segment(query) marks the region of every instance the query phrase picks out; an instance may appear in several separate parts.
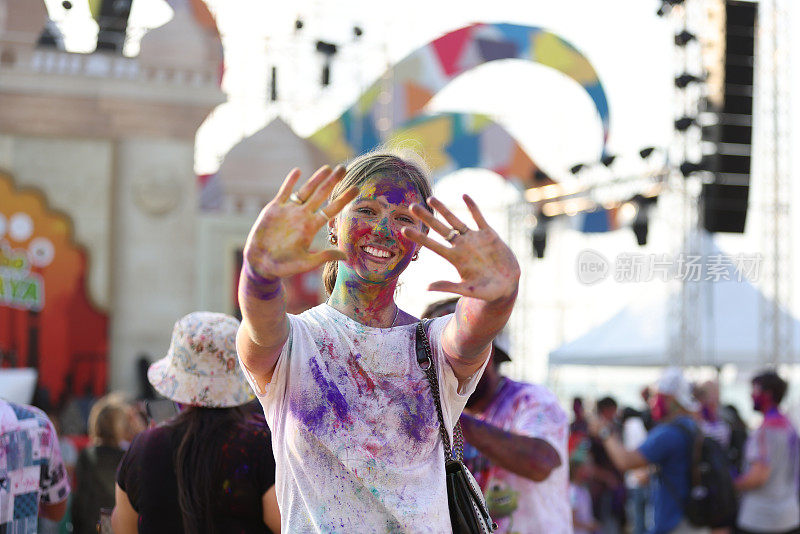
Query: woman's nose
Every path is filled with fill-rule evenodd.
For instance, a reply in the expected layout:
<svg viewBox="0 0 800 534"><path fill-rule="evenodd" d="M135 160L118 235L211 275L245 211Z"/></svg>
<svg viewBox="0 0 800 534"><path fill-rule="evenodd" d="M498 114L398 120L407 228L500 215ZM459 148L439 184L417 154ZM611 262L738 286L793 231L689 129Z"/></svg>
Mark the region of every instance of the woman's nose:
<svg viewBox="0 0 800 534"><path fill-rule="evenodd" d="M388 218L384 218L373 228L373 233L378 236L387 239L392 237L392 233L389 227L389 223Z"/></svg>

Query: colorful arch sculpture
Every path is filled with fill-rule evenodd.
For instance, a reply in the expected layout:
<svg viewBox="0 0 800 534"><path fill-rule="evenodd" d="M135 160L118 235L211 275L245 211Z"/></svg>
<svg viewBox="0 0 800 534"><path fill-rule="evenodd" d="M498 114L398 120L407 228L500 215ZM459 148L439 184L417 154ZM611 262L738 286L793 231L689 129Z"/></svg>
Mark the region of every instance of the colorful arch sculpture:
<svg viewBox="0 0 800 534"><path fill-rule="evenodd" d="M538 168L512 136L501 126L485 115L458 113L422 114L423 109L433 96L457 76L487 62L505 59L525 59L550 67L564 74L581 85L593 101L603 127L603 152L609 135L609 108L605 92L596 72L586 57L566 40L542 28L522 25L478 23L449 33L420 48L398 63L391 71L391 87L386 87L382 80L376 81L341 117L318 130L308 139L335 161L341 161L373 148L384 142L400 139L414 139L430 161L434 179L460 168L479 167L490 169L523 185L544 185L532 181ZM389 89L393 95L392 103L381 102L380 95ZM396 127L388 128L380 121L387 120Z"/></svg>

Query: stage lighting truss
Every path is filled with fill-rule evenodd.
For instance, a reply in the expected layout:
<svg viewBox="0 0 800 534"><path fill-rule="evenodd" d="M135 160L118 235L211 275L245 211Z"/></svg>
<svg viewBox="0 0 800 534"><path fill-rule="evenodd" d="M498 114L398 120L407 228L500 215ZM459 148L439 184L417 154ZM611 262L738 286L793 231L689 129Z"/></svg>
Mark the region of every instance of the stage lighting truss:
<svg viewBox="0 0 800 534"><path fill-rule="evenodd" d="M582 212L591 212L601 208L606 209L618 208L636 197L654 199L666 188L669 171L666 167L648 173L616 177L592 183L587 183L578 179L567 180L526 190L524 196L527 201L534 205L534 209L551 218L563 215L572 216Z"/></svg>

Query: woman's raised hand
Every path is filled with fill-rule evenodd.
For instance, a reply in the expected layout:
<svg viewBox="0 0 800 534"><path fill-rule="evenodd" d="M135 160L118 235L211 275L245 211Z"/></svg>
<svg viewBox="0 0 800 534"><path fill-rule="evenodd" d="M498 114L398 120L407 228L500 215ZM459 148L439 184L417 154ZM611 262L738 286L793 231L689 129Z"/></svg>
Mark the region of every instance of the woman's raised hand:
<svg viewBox="0 0 800 534"><path fill-rule="evenodd" d="M402 232L409 239L434 251L453 265L457 270L461 278L460 282L437 281L430 284L428 290L450 292L491 302L515 295L520 275L520 267L512 251L488 224L475 203L467 194L463 198L477 226L477 230L472 230L436 198L431 197L428 202L444 219L448 224L442 222L434 217L429 211L419 204L412 204L411 212L426 225L444 237L449 246L440 243L413 228L403 228Z"/></svg>
<svg viewBox="0 0 800 534"><path fill-rule="evenodd" d="M276 277L283 278L309 271L328 261L344 259L345 253L336 249L331 249L315 252L309 250L314 237L323 225L342 210L358 193L358 187L351 187L324 208L320 209L334 187L344 176L345 170L341 165L332 170L327 165L317 170L294 194L293 190L300 177L299 169L293 169L287 176L275 198L262 209L248 236L244 251L244 259L258 275L268 278Z"/></svg>

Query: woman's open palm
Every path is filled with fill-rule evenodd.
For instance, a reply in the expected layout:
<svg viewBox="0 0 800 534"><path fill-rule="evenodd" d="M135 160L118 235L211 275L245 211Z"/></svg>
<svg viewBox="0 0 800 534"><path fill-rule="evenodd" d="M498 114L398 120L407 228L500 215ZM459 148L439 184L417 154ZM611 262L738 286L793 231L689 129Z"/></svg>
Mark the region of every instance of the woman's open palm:
<svg viewBox="0 0 800 534"><path fill-rule="evenodd" d="M262 276L283 278L309 271L326 262L344 259L345 253L336 249L330 249L314 252L309 249L318 230L332 217L339 213L358 193L358 187L351 187L324 208L320 209L336 184L343 178L345 171L341 165L332 170L327 165L316 171L313 176L294 193L293 189L300 177L300 169L293 169L287 176L275 198L262 209L248 236L244 251L244 259L256 273Z"/></svg>
<svg viewBox="0 0 800 534"><path fill-rule="evenodd" d="M445 220L448 224L441 222L422 206L415 204L411 207L412 214L418 218L426 225L444 237L449 246L443 244L412 228L406 228L402 230L406 237L419 244L429 248L444 258L456 268L461 278L460 282L437 281L429 284L429 290L449 292L488 301L507 298L515 293L520 274L520 267L512 251L488 224L475 203L467 194L463 198L478 228L470 229L436 198L430 198L428 202Z"/></svg>

